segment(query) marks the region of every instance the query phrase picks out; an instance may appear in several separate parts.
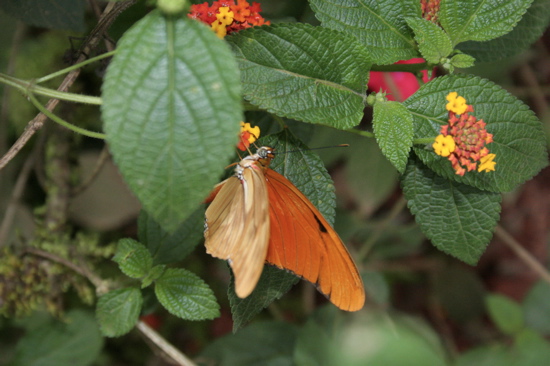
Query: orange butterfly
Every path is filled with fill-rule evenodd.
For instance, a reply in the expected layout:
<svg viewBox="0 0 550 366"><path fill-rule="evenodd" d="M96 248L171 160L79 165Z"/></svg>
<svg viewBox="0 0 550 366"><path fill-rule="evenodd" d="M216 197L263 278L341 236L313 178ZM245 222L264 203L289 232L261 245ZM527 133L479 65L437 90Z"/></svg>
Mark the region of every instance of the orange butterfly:
<svg viewBox="0 0 550 366"><path fill-rule="evenodd" d="M339 308L348 311L356 311L363 307L365 299L364 287L357 269L350 255L338 235L311 202L285 177L268 167L274 157L273 147L260 147L255 154L247 156L236 165L235 175L218 184L207 200L212 202L206 211L205 236L205 245L208 253L215 257L228 261L234 273L236 294L242 298L247 297L254 289L260 277L265 262L290 271L311 282Z"/></svg>

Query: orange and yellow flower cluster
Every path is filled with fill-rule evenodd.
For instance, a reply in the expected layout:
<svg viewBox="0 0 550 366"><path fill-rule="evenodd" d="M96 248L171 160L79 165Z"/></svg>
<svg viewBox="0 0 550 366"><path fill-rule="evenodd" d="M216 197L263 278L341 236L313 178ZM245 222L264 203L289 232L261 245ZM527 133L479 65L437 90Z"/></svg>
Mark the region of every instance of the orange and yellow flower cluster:
<svg viewBox="0 0 550 366"><path fill-rule="evenodd" d="M248 147L258 139L260 135L260 128L257 126L251 127L250 123L246 123L241 121L240 123L241 129L240 135L240 140L238 144L237 143L237 148L242 151L247 151Z"/></svg>
<svg viewBox="0 0 550 366"><path fill-rule="evenodd" d="M463 176L467 171L471 171L477 168L478 172L484 172L495 171L495 154L491 154L485 145L493 142L493 135L487 132L486 128L486 123L482 120L477 120L475 116L471 115L474 110L472 105L467 105L465 98L459 96L457 92L450 92L446 98L448 102L446 108L449 112L449 123L441 127L440 134L432 145L436 154L448 158L457 175Z"/></svg>
<svg viewBox="0 0 550 366"><path fill-rule="evenodd" d="M223 38L226 34L230 34L253 26L270 25L270 22L265 20L259 13L261 12L261 5L254 1L251 6L246 0L237 0L236 4L234 0L221 0L214 2L211 6L206 2L202 4L191 5L191 10L188 16L201 21L211 26L212 30L214 30L219 37Z"/></svg>
<svg viewBox="0 0 550 366"><path fill-rule="evenodd" d="M438 24L438 20L440 5L440 0L421 0L421 4L422 16L423 18L432 22L436 24Z"/></svg>

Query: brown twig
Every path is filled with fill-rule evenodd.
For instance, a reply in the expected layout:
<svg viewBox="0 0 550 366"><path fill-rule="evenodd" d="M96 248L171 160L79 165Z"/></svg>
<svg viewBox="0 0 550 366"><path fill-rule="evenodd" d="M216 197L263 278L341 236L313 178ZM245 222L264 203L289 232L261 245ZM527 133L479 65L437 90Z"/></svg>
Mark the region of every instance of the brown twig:
<svg viewBox="0 0 550 366"><path fill-rule="evenodd" d="M530 253L522 247L520 243L515 240L505 229L498 225L495 232L496 234L518 257L520 259L543 280L550 283L550 274L546 268Z"/></svg>
<svg viewBox="0 0 550 366"><path fill-rule="evenodd" d="M123 11L135 3L138 0L129 0L122 2L114 2L107 5L103 13L96 26L85 40L79 51L80 55L76 61L76 63L84 61L89 53L91 49L95 48L112 23L118 16ZM43 113L39 113L35 118L28 123L23 133L0 160L0 170L8 164L27 143L32 136L43 126L47 118ZM57 90L65 92L72 86L80 73L80 69L76 69L68 73L63 81L60 85ZM47 103L45 107L48 111L52 112L60 101L57 99L50 99Z"/></svg>
<svg viewBox="0 0 550 366"><path fill-rule="evenodd" d="M156 346L167 356L176 363L181 366L198 366L186 356L177 349L157 332L150 327L145 323L143 321L139 321L136 327L141 333L144 336L149 340Z"/></svg>
<svg viewBox="0 0 550 366"><path fill-rule="evenodd" d="M110 155L106 145L101 151L100 155L97 160L97 162L90 176L89 176L81 183L75 187L71 191L71 196L75 196L81 193L89 187L97 177L101 171L106 162Z"/></svg>

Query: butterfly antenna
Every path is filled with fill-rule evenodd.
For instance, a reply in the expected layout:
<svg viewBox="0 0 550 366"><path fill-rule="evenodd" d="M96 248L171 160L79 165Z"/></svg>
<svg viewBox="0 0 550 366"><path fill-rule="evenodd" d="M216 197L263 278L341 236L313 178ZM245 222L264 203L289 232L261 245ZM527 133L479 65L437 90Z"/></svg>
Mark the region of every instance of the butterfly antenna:
<svg viewBox="0 0 550 366"><path fill-rule="evenodd" d="M312 148L307 149L295 150L288 151L282 152L278 152L274 154L280 154L289 153L306 151L315 150L325 149L332 148L344 147L348 147L351 145L347 144L340 144L338 145L328 146Z"/></svg>

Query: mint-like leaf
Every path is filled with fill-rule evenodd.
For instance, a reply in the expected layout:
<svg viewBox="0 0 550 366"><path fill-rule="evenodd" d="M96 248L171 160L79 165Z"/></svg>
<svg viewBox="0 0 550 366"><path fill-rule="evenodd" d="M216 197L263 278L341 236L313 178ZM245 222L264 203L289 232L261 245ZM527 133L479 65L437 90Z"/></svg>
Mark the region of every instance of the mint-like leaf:
<svg viewBox="0 0 550 366"><path fill-rule="evenodd" d="M132 288L125 288L112 291L103 295L98 299L96 311L96 314L102 334L109 337L115 337L123 335L132 330L138 320L143 301L140 289Z"/></svg>
<svg viewBox="0 0 550 366"><path fill-rule="evenodd" d="M368 49L373 62L380 65L393 63L400 60L406 60L417 56L416 46L412 37L412 33L406 24L405 17L415 16L420 17L420 5L418 1L410 0L378 1L348 0L344 3L330 0L310 0L310 4L316 16L324 27L341 31L355 37Z"/></svg>
<svg viewBox="0 0 550 366"><path fill-rule="evenodd" d="M140 243L132 239L127 238L119 240L117 244L116 252L113 261L117 262L121 271L131 278L141 278L147 275L152 266L152 258L147 248Z"/></svg>
<svg viewBox="0 0 550 366"><path fill-rule="evenodd" d="M219 306L211 289L205 284L203 280L194 274L184 269L169 268L165 271L162 276L155 281L155 293L160 303L172 314L183 319L192 320L197 320L212 319L219 316Z"/></svg>
<svg viewBox="0 0 550 366"><path fill-rule="evenodd" d="M412 156L403 177L402 184L405 197L408 201L408 205L417 222L420 226L423 232L437 248L471 265L475 265L486 248L492 238L493 230L499 218L501 194L484 191L440 177L419 161L416 157Z"/></svg>
<svg viewBox="0 0 550 366"><path fill-rule="evenodd" d="M323 124L342 129L358 125L363 115L365 93L371 62L365 49L353 39L333 30L299 23L292 23L246 29L226 38L233 49L240 67L244 96L250 103L277 115L311 123Z"/></svg>
<svg viewBox="0 0 550 366"><path fill-rule="evenodd" d="M423 18L406 18L407 24L413 29L415 36L415 40L418 44L419 50L422 56L428 63L439 64L442 58L446 57L451 53L453 49L451 41L448 35L437 25Z"/></svg>
<svg viewBox="0 0 550 366"><path fill-rule="evenodd" d="M374 104L373 122L373 126L377 141L383 153L401 174L405 170L414 135L413 119L409 111L400 103L393 101L387 101L385 102L378 102Z"/></svg>

